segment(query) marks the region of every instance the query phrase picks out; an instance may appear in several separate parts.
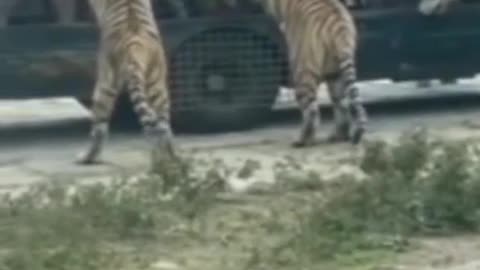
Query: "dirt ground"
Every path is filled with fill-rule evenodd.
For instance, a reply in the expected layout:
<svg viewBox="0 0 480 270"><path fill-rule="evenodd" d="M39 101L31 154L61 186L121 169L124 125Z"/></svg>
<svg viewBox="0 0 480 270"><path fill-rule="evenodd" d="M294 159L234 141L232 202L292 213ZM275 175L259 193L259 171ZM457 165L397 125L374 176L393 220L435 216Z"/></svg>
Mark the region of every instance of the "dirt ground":
<svg viewBox="0 0 480 270"><path fill-rule="evenodd" d="M192 135L179 135L176 140L184 155L195 155L208 159L220 159L228 166L239 167L249 159L259 162L261 168L247 179L239 179L233 176L228 178L228 188L231 193L244 193L256 188L267 189L274 180L272 166L290 156L302 161L306 169L318 172L325 181L341 174L362 174L354 167L345 163L361 153L361 147L354 147L345 144L331 145L320 145L310 149L293 149L289 147L297 132L297 124L283 124L249 131L206 136ZM85 146L86 138L42 138L31 142L11 143L2 141L0 155L0 193L20 191L28 185L40 181L59 179L63 181L107 181L115 175L138 174L146 170L149 162L147 152L148 147L142 137L134 135L114 134L106 147L103 158L105 165L82 167L73 163L76 154ZM399 115L373 115L370 120L368 140L374 139L393 140L404 131L420 126L428 127L434 135L456 139L475 137L480 139L480 109L445 110L441 112L407 113ZM423 239L417 248L396 258L394 263L373 266L368 269L428 269L469 270L480 269L480 236L476 235ZM161 260L154 265L154 269L180 269L185 268L168 260ZM319 136L324 136L332 128L330 123L324 123ZM192 254L193 261L206 254Z"/></svg>
<svg viewBox="0 0 480 270"><path fill-rule="evenodd" d="M231 192L240 193L257 188L267 188L274 180L272 166L286 157L290 156L302 161L306 168L319 172L327 180L340 174L359 173L353 166L345 165L345 161L353 158L360 153L360 149L345 144L333 145L321 145L310 149L294 150L288 146L296 133L296 125L285 125L245 132L227 134L204 137L200 136L179 136L177 141L184 154L201 156L208 159L221 159L229 166L239 167L247 160L256 160L262 165L248 180L230 177L228 185ZM53 142L48 140L31 144L4 146L0 158L0 189L4 192L19 191L28 184L49 179L64 179L68 181L108 181L113 175L132 174L144 172L149 164L144 141L137 136L118 135L113 137L107 148L104 156L105 164L97 166L83 167L73 164L72 159L86 141L68 139ZM371 269L430 269L469 270L480 269L480 235L443 238L434 238L421 240L417 248L396 258L394 264L376 265ZM480 130L476 124L480 112L475 110L460 113L426 114L415 117L413 121L411 116L396 116L394 121L389 117L376 117L367 139L377 139L394 140L403 131L418 126L427 126L437 135L449 138L458 138L480 137ZM157 262L154 269L183 269L169 260ZM332 127L327 124L320 136L325 135L325 131Z"/></svg>

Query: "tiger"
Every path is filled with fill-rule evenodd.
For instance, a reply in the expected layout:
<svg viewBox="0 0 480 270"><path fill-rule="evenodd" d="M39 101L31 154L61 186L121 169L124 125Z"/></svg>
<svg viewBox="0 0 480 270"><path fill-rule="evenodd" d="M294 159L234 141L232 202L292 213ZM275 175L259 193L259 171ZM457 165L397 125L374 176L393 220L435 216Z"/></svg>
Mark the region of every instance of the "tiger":
<svg viewBox="0 0 480 270"><path fill-rule="evenodd" d="M109 124L117 98L123 90L128 94L143 130L145 134L151 141L154 151L164 153L170 156L174 156L173 134L170 121L170 98L167 86L168 66L162 38L154 17L151 0L89 0L89 5L93 12L100 34L100 41L97 53L97 77L93 91L91 113L92 111L91 127L89 144L86 150L78 155L77 162L81 164L88 164L97 163L107 136L109 132Z"/></svg>
<svg viewBox="0 0 480 270"><path fill-rule="evenodd" d="M286 40L291 71L290 78L295 90L295 97L302 116L302 120L299 137L291 143L293 147L305 147L315 144L316 130L320 120L320 113L317 95L317 88L326 82L334 113L335 126L333 131L326 138L326 142L345 142L349 141L354 145L360 143L364 135L368 119L367 112L359 96L359 90L356 84L356 70L357 30L352 16L347 8L338 0L253 0L262 6L267 15L271 16L278 24ZM228 0L229 5L233 5L239 0Z"/></svg>

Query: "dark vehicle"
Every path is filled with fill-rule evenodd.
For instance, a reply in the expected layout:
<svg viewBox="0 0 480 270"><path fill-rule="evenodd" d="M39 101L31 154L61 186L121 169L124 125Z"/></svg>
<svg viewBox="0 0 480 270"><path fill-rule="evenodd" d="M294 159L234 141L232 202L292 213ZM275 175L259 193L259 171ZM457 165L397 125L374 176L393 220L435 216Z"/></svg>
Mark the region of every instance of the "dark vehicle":
<svg viewBox="0 0 480 270"><path fill-rule="evenodd" d="M274 22L263 14L258 7L245 0L235 9L228 8L222 1L192 0L188 1L172 0L153 0L155 9L165 40L170 62L170 87L173 99L173 118L176 125L188 122L219 129L243 128L253 125L268 116L279 87L288 83L288 68L283 38ZM88 105L95 76L95 51L97 44L97 32L85 0L4 0L0 6L0 71L0 98L22 98L64 96L73 96ZM357 21L361 39L358 55L360 81L387 77L397 81L437 78L448 80L476 75L480 68L480 25L477 20L480 13L480 4L472 2L462 4L447 14L440 16L424 16L417 11L418 0L347 0L346 4L350 7Z"/></svg>
<svg viewBox="0 0 480 270"><path fill-rule="evenodd" d="M477 52L480 45L480 25L477 21L480 14L480 1L464 1L449 12L439 16L426 16L420 13L418 9L419 1L369 0L364 0L364 5L357 5L354 10L355 17L359 26L361 38L359 57L359 65L360 79L366 79L382 77L390 78L395 81L438 78L447 81L457 78L473 76L480 71L480 56Z"/></svg>

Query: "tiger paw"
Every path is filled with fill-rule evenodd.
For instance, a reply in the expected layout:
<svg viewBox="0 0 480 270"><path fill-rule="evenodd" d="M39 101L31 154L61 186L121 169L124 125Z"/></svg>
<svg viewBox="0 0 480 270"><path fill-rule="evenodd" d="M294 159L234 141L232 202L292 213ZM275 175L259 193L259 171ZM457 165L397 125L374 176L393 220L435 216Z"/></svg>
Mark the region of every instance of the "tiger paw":
<svg viewBox="0 0 480 270"><path fill-rule="evenodd" d="M300 141L295 141L290 145L294 148L303 148L307 145L304 142Z"/></svg>
<svg viewBox="0 0 480 270"><path fill-rule="evenodd" d="M362 127L358 127L353 133L350 140L353 145L358 145L362 140L364 136L366 129Z"/></svg>
<svg viewBox="0 0 480 270"><path fill-rule="evenodd" d="M99 164L101 163L92 153L88 152L83 152L79 154L78 154L75 160L75 163L81 165L90 165Z"/></svg>
<svg viewBox="0 0 480 270"><path fill-rule="evenodd" d="M304 148L308 147L313 146L317 143L315 140L311 139L312 140L299 140L295 141L290 145L294 148Z"/></svg>
<svg viewBox="0 0 480 270"><path fill-rule="evenodd" d="M348 135L344 133L335 132L326 137L325 142L328 143L338 143L347 142L349 141L349 137Z"/></svg>

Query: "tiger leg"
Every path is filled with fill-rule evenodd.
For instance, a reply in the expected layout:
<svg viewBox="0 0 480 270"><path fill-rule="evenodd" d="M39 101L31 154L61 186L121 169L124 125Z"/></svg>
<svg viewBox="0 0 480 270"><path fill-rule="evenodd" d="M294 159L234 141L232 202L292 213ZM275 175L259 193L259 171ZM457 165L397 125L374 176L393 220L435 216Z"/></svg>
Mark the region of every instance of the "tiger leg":
<svg viewBox="0 0 480 270"><path fill-rule="evenodd" d="M350 103L351 109L354 116L355 121L355 125L351 139L352 144L358 144L362 140L364 135L366 131L366 126L368 119L367 111L366 110L360 99L359 90L357 86L354 85L349 88L348 92Z"/></svg>
<svg viewBox="0 0 480 270"><path fill-rule="evenodd" d="M347 103L345 90L342 86L340 80L333 78L327 79L327 87L332 105L333 114L334 118L334 128L332 133L328 135L327 140L329 142L342 142L350 140L351 118L349 108Z"/></svg>
<svg viewBox="0 0 480 270"><path fill-rule="evenodd" d="M359 90L356 84L356 69L354 64L353 57L348 57L343 61L341 63L341 70L340 74L338 78L338 83L345 93L345 96L342 96L341 104L347 104L353 119L354 126L350 138L352 144L358 144L362 140L363 136L366 131L366 125L368 121L368 117L367 112L365 108L360 99Z"/></svg>
<svg viewBox="0 0 480 270"><path fill-rule="evenodd" d="M147 90L147 97L158 116L157 117L157 122L150 132L150 134L154 141L153 144L153 150L154 158L165 154L169 157L174 157L176 156L174 144L174 137L170 120L170 99L168 90L166 84L166 80L156 79Z"/></svg>
<svg viewBox="0 0 480 270"><path fill-rule="evenodd" d="M127 81L127 90L133 105L134 110L138 117L147 138L154 140L154 149L161 147L169 154L173 151L170 147L172 138L173 137L170 126L168 114L161 113L159 114L156 109L151 103L149 98L154 99L156 97L147 95L146 83L142 73L133 72L129 76L131 77ZM159 95L157 100L161 100L161 95ZM153 95L154 91L150 91ZM166 106L167 110L168 106Z"/></svg>
<svg viewBox="0 0 480 270"><path fill-rule="evenodd" d="M309 146L315 144L315 138L317 127L320 122L320 114L319 105L317 99L317 93L315 88L304 84L297 84L295 88L296 99L302 115L302 122L300 130L299 138L294 142L292 146L298 148Z"/></svg>
<svg viewBox="0 0 480 270"><path fill-rule="evenodd" d="M112 87L111 83L100 79L96 84L94 91L92 110L92 123L90 135L90 141L86 150L78 155L77 159L77 163L86 165L96 163L102 151L103 146L109 132L109 122L119 93L116 89Z"/></svg>

